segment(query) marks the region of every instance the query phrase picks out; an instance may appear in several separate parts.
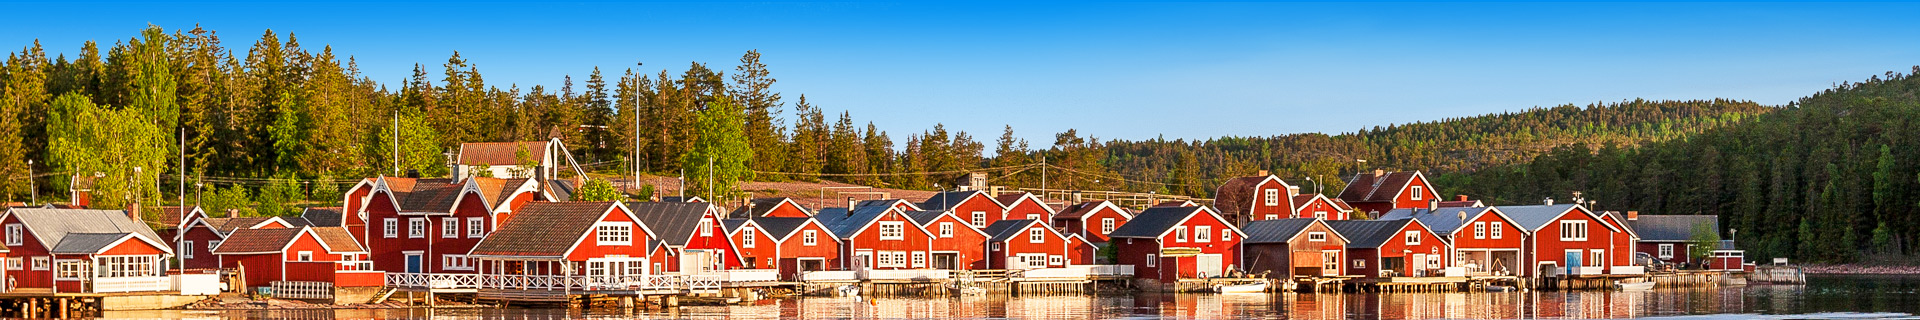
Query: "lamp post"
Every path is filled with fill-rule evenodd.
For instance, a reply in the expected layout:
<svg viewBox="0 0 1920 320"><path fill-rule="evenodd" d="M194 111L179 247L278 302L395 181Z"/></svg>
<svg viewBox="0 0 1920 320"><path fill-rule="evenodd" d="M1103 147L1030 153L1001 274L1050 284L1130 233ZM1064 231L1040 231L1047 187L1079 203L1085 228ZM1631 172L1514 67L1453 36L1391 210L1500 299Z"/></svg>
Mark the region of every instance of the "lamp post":
<svg viewBox="0 0 1920 320"><path fill-rule="evenodd" d="M27 162L28 166L27 167L29 174L28 178L29 180L29 187L31 195L31 199L29 205L37 203L37 186L35 185L35 181L33 172L33 168L34 160L30 159Z"/></svg>

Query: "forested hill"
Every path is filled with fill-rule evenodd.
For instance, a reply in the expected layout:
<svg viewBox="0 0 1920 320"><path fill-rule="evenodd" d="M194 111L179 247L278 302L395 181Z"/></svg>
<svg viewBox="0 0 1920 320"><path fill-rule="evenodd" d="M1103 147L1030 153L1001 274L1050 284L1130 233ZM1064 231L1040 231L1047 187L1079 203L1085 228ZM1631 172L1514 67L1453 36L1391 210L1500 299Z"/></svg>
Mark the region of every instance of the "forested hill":
<svg viewBox="0 0 1920 320"><path fill-rule="evenodd" d="M1438 182L1445 192L1480 195L1496 203L1532 203L1546 197L1566 198L1569 191L1583 191L1604 210L1638 210L1646 214L1719 214L1751 257L1792 257L1815 261L1845 262L1882 253L1916 253L1914 243L1920 236L1920 142L1920 78L1891 72L1862 82L1844 84L1801 99L1787 107L1744 122L1689 137L1631 148L1587 148L1584 144L1561 147L1528 163L1490 168L1472 172L1444 174Z"/></svg>

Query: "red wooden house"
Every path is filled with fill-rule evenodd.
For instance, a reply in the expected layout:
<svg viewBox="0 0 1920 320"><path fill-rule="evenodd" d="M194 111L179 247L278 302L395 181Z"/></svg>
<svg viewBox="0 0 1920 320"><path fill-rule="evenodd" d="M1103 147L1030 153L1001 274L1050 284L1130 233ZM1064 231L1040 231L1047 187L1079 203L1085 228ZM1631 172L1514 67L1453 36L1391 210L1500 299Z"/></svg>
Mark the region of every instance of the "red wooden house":
<svg viewBox="0 0 1920 320"><path fill-rule="evenodd" d="M1346 255L1350 265L1345 266L1348 275L1371 277L1421 277L1444 276L1444 268L1450 267L1452 249L1450 244L1418 220L1412 219L1394 220L1333 220L1325 222L1348 240Z"/></svg>
<svg viewBox="0 0 1920 320"><path fill-rule="evenodd" d="M302 227L300 228L244 229L236 231L213 253L218 256L222 267L239 270L247 287L264 287L278 281L310 281L331 283L337 287L363 287L384 285L384 273L371 270L371 264L367 259L368 254L343 227Z"/></svg>
<svg viewBox="0 0 1920 320"><path fill-rule="evenodd" d="M1041 220L1020 220L1003 220L995 223L984 230L989 236L987 254L988 269L1034 269L1063 267L1068 266L1069 240Z"/></svg>
<svg viewBox="0 0 1920 320"><path fill-rule="evenodd" d="M1005 209L1002 219L1017 219L1038 220L1044 223L1056 214L1054 208L1044 203L1042 199L1030 193L1022 192L1002 195L995 197L996 202L1003 204Z"/></svg>
<svg viewBox="0 0 1920 320"><path fill-rule="evenodd" d="M1067 207L1052 217L1052 225L1061 228L1065 233L1082 235L1091 243L1107 243L1109 234L1132 219L1132 215L1128 210L1108 201L1103 200L1075 204Z"/></svg>
<svg viewBox="0 0 1920 320"><path fill-rule="evenodd" d="M1217 189L1214 205L1218 207L1224 217L1238 225L1252 220L1289 218L1294 216L1296 205L1293 200L1299 193L1298 188L1283 181L1276 176L1270 175L1263 170L1258 176L1241 177L1228 180Z"/></svg>
<svg viewBox="0 0 1920 320"><path fill-rule="evenodd" d="M1506 276L1520 274L1527 268L1522 268L1528 230L1516 227L1517 222L1496 208L1484 207L1443 207L1432 209L1396 209L1379 218L1383 220L1408 219L1417 219L1439 234L1453 245L1455 258L1452 265L1463 267L1469 275L1483 276L1487 275Z"/></svg>
<svg viewBox="0 0 1920 320"><path fill-rule="evenodd" d="M929 268L937 269L958 270L988 269L989 261L986 246L988 234L981 229L972 227L968 222L962 220L950 211L908 211L903 213L910 218L920 227L931 233L929 257Z"/></svg>
<svg viewBox="0 0 1920 320"><path fill-rule="evenodd" d="M1386 172L1382 170L1376 170L1370 174L1358 174L1348 182L1346 188L1337 196L1366 217L1374 217L1397 208L1425 208L1429 206L1428 201L1441 197L1420 171Z"/></svg>
<svg viewBox="0 0 1920 320"><path fill-rule="evenodd" d="M982 228L994 222L1005 218L1006 207L984 191L973 190L969 191L955 191L939 193L916 206L923 210L932 211L951 211L977 228Z"/></svg>
<svg viewBox="0 0 1920 320"><path fill-rule="evenodd" d="M722 220L723 214L717 206L703 202L639 202L629 206L639 221L658 233L658 238L668 248L666 257L654 257L655 262L663 263L664 271L687 274L739 268L743 265L743 253L728 236Z"/></svg>
<svg viewBox="0 0 1920 320"><path fill-rule="evenodd" d="M280 217L248 217L226 218L210 218L203 215L188 216L188 223L181 229L180 240L177 247L179 258L182 262L182 269L191 270L214 269L221 268L220 258L212 252L231 234L238 230L251 229L274 229L295 228L295 223Z"/></svg>
<svg viewBox="0 0 1920 320"><path fill-rule="evenodd" d="M129 218L123 211L113 210L26 208L12 208L0 221L5 230L7 272L14 292L94 293L105 292L159 291L170 289L166 280L168 259L174 255L170 246L147 225Z"/></svg>
<svg viewBox="0 0 1920 320"><path fill-rule="evenodd" d="M499 230L483 240L470 253L482 274L528 276L555 275L584 275L598 278L593 283L625 282L608 280L651 274L648 263L660 264L650 252L649 243L655 243L656 233L627 207L619 202L532 202L521 207L516 218L508 220Z"/></svg>
<svg viewBox="0 0 1920 320"><path fill-rule="evenodd" d="M757 198L748 201L745 206L738 207L728 214L727 219L745 219L763 217L792 218L803 218L812 216L812 212L791 198L781 197L777 198Z"/></svg>
<svg viewBox="0 0 1920 320"><path fill-rule="evenodd" d="M1329 198L1321 194L1302 194L1294 196L1292 203L1296 204L1292 218L1313 218L1329 220L1347 220L1351 219L1349 212Z"/></svg>
<svg viewBox="0 0 1920 320"><path fill-rule="evenodd" d="M1697 247L1694 239L1698 236L1712 235L1717 237L1720 230L1717 215L1650 215L1642 216L1631 210L1627 214L1628 223L1641 237L1636 247L1636 252L1645 253L1654 259L1678 265L1683 264L1694 266L1702 265L1702 261L1692 259L1696 251L1717 249L1713 247ZM1703 257L1711 257L1710 254L1702 253Z"/></svg>
<svg viewBox="0 0 1920 320"><path fill-rule="evenodd" d="M902 211L892 206L868 206L846 210L842 208L823 209L816 217L829 231L842 240L842 259L847 269L929 269L929 255L933 249L931 243L936 234L920 226Z"/></svg>
<svg viewBox="0 0 1920 320"><path fill-rule="evenodd" d="M364 247L370 251L375 269L392 272L429 273L475 273L477 267L467 253L483 239L514 215L515 209L532 202L566 199L565 189L534 179L502 179L481 177L461 180L380 177L373 179L372 189L360 202L358 215L370 222L366 236L360 239ZM354 199L348 199L347 210L355 210ZM352 221L346 221L350 231Z"/></svg>
<svg viewBox="0 0 1920 320"><path fill-rule="evenodd" d="M1241 242L1246 234L1208 207L1153 207L1141 212L1130 221L1110 234L1112 246L1116 247L1119 264L1134 266L1134 274L1137 279L1152 280L1148 285L1166 283L1185 278L1200 278L1221 275L1231 267L1241 265Z"/></svg>
<svg viewBox="0 0 1920 320"><path fill-rule="evenodd" d="M749 220L727 220L732 229L729 233L753 268L770 268L779 270L782 279L796 279L801 272L830 270L838 265L840 256L840 240L832 235L822 224L810 217L794 218L762 217Z"/></svg>
<svg viewBox="0 0 1920 320"><path fill-rule="evenodd" d="M1527 230L1526 248L1523 252L1525 270L1517 274L1525 276L1543 276L1578 272L1582 274L1605 273L1637 273L1642 270L1615 270L1620 266L1632 266L1632 254L1634 250L1632 235L1583 206L1572 204L1553 205L1499 206L1493 207L1515 220L1515 228Z"/></svg>
<svg viewBox="0 0 1920 320"><path fill-rule="evenodd" d="M1078 265L1095 264L1099 258L1097 257L1100 246L1088 240L1084 236L1077 234L1066 233L1068 240L1068 263L1071 265Z"/></svg>
<svg viewBox="0 0 1920 320"><path fill-rule="evenodd" d="M1245 253L1243 260L1248 262L1247 271L1251 273L1265 273L1268 278L1289 279L1294 276L1337 276L1345 274L1342 264L1349 241L1322 219L1308 218L1295 218L1251 221L1244 227L1249 237L1244 241Z"/></svg>

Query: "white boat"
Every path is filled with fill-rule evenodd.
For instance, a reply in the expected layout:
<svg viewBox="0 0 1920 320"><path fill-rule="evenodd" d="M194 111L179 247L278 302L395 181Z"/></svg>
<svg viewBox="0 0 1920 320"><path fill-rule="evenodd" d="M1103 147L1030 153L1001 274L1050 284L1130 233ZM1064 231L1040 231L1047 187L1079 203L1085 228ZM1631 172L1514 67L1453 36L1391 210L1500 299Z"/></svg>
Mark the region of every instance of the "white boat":
<svg viewBox="0 0 1920 320"><path fill-rule="evenodd" d="M1655 283L1650 281L1642 281L1644 282L1625 283L1615 282L1615 288L1625 291L1648 290L1655 288Z"/></svg>
<svg viewBox="0 0 1920 320"><path fill-rule="evenodd" d="M861 291L859 286L855 285L844 285L835 289L836 293L837 293L841 296L859 296Z"/></svg>
<svg viewBox="0 0 1920 320"><path fill-rule="evenodd" d="M1214 291L1218 293L1262 293L1266 291L1268 284L1264 282L1255 282L1251 283L1230 285L1218 285L1214 286Z"/></svg>

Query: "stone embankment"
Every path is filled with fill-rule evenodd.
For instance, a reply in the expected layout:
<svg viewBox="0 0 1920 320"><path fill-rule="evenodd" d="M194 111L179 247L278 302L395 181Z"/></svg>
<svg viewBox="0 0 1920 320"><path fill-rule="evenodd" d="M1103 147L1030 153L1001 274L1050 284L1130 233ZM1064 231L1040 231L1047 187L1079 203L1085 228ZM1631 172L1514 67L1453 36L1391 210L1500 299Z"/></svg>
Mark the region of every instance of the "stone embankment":
<svg viewBox="0 0 1920 320"><path fill-rule="evenodd" d="M1806 265L1802 266L1803 270L1808 274L1863 274L1906 275L1920 275L1920 265L1867 265L1838 264L1834 265Z"/></svg>

